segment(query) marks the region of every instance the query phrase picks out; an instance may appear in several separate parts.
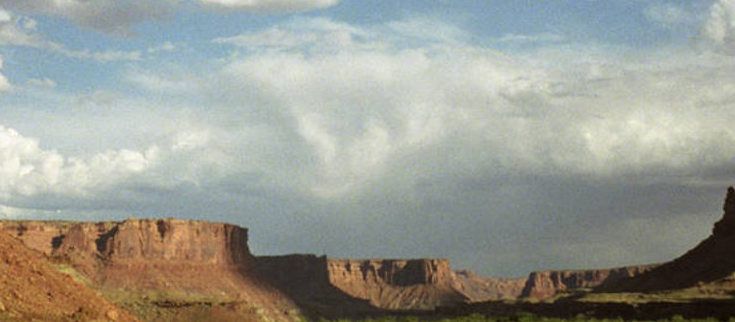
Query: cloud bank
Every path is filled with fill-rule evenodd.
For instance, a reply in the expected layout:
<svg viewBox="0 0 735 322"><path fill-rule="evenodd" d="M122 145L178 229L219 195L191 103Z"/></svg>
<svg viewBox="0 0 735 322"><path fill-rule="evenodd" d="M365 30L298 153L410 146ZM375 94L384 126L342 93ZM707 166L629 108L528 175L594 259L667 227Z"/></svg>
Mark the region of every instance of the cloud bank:
<svg viewBox="0 0 735 322"><path fill-rule="evenodd" d="M667 49L630 49L592 43L574 43L564 33L508 33L486 43L535 43L531 50L503 51L473 41L473 33L456 24L415 17L367 25L323 17L299 17L232 35L214 37L206 49L221 55L199 59L194 66L170 60L160 65L134 59L118 73L121 91L99 91L69 99L41 76L27 82L49 108L26 108L23 114L1 111L6 127L0 128L0 211L8 216L26 216L60 209L64 213L93 212L99 218L112 214L175 216L232 221L252 228L256 253L321 252L334 256L451 257L459 267L473 267L497 275L520 275L531 269L609 266L669 259L706 234L720 207L721 189L735 179L732 169L735 152L735 105L735 61L720 49L728 46L728 0L713 4L701 31L718 49L684 48L674 55ZM44 41L29 24L9 14L6 45ZM265 10L295 10L309 6L304 2L232 2L217 5ZM674 6L648 10L650 18L673 24L689 20ZM564 249L600 256L576 256ZM310 2L310 6L331 5L335 2ZM46 10L26 4L25 10ZM171 43L160 50L174 50Z"/></svg>

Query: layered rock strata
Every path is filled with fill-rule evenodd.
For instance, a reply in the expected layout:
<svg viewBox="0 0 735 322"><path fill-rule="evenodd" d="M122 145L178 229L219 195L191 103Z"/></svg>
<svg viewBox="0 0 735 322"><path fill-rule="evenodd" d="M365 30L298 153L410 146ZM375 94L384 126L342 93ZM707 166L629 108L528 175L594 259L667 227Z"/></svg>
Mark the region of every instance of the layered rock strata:
<svg viewBox="0 0 735 322"><path fill-rule="evenodd" d="M164 292L195 295L242 301L276 312L297 312L297 303L324 313L349 307L354 311L373 312L379 309L402 310L420 309L424 310L466 301L468 297L453 288L453 273L447 260L426 259L406 260L355 260L329 259L312 255L253 256L249 250L247 229L228 224L172 219L128 219L122 222L0 221L0 228L21 240L30 248L40 251L56 261L69 263L97 288L141 292Z"/></svg>
<svg viewBox="0 0 735 322"><path fill-rule="evenodd" d="M552 297L556 294L586 289L591 290L601 285L637 276L653 269L656 265L643 265L606 269L576 270L543 271L531 272L520 295L521 297L541 299Z"/></svg>
<svg viewBox="0 0 735 322"><path fill-rule="evenodd" d="M289 298L273 287L253 280L249 272L254 258L249 249L247 229L228 224L174 219L128 219L121 222L79 223L59 222L11 221L0 222L0 229L18 238L28 247L47 254L52 260L69 264L99 290L129 291L138 294L159 293L174 294L178 297L191 298L211 297L224 301L237 301L247 303L267 317L283 320L296 318L284 316L284 312L297 312L298 308Z"/></svg>
<svg viewBox="0 0 735 322"><path fill-rule="evenodd" d="M462 270L453 272L452 280L452 284L455 289L463 294L473 302L478 302L502 300L510 300L519 298L529 278L509 278L511 279L485 277L479 276L470 270Z"/></svg>
<svg viewBox="0 0 735 322"><path fill-rule="evenodd" d="M377 260L332 259L327 261L330 283L347 294L356 298L365 299L375 306L388 309L433 309L438 306L449 306L468 301L468 297L454 289L451 268L448 260L442 259L416 259L410 260L388 259Z"/></svg>

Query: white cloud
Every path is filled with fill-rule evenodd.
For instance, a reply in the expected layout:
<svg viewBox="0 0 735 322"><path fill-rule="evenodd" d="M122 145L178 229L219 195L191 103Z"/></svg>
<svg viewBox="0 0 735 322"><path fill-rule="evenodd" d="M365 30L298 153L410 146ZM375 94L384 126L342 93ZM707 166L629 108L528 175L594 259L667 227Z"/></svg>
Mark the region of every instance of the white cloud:
<svg viewBox="0 0 735 322"><path fill-rule="evenodd" d="M128 52L124 51L114 51L94 52L87 50L72 50L68 49L63 46L56 46L56 45L50 47L54 48L58 48L58 51L63 53L69 57L83 59L89 59L101 62L122 61L132 61L141 60L141 51L132 51Z"/></svg>
<svg viewBox="0 0 735 322"><path fill-rule="evenodd" d="M240 9L256 11L292 12L323 8L329 7L337 4L340 0L197 0L201 3L205 5L231 9Z"/></svg>
<svg viewBox="0 0 735 322"><path fill-rule="evenodd" d="M301 51L318 52L360 49L370 49L370 42L375 41L375 35L365 30L343 23L324 18L315 18L313 19L297 19L271 28L229 37L217 38L213 40L214 43L235 45L253 51Z"/></svg>
<svg viewBox="0 0 735 322"><path fill-rule="evenodd" d="M735 0L719 0L712 5L710 9L710 15L703 28L703 32L707 39L717 46L719 48L729 53L735 52Z"/></svg>
<svg viewBox="0 0 735 322"><path fill-rule="evenodd" d="M716 99L721 110L701 106L717 97L733 97L735 89L718 85L733 83L735 77L726 72L732 63L715 56L682 56L671 58L654 53L638 61L603 53L589 53L582 49L549 49L538 54L516 57L469 46L404 47L397 36L381 37L384 26L360 27L320 20L320 25L336 26L331 29L278 29L278 37L273 36L275 28L221 41L235 43L248 49L248 44L271 46L270 51L235 57L219 77L224 90L254 92L286 121L295 122L298 134L314 156L317 176L311 178L313 191L324 196L340 194L386 180L416 181L418 177L444 173L462 177L508 171L574 175L608 178L639 173L678 172L689 173L726 164L735 150L722 142L735 142L735 133L725 123L713 125L709 120L714 117L734 121L728 111L733 105L726 99ZM304 32L314 38L330 34L337 30L345 31L353 39L358 35L370 35L348 43L347 50L314 52L305 56L297 49L311 46L297 41ZM244 108L252 97L242 97ZM695 64L699 69L683 67Z"/></svg>
<svg viewBox="0 0 735 322"><path fill-rule="evenodd" d="M24 137L15 130L0 126L0 195L4 200L14 195L29 197L40 194L56 194L70 196L85 196L97 189L102 189L116 184L134 174L142 172L154 165L156 161L156 148L152 148L144 153L127 150L108 151L85 157L66 157L53 150L43 150L39 145L38 140Z"/></svg>
<svg viewBox="0 0 735 322"><path fill-rule="evenodd" d="M733 168L732 157L735 153L735 84L735 62L722 55L657 51L616 53L593 45L558 45L510 55L465 43L460 29L444 26L438 35L423 34L414 19L365 27L322 18L302 19L232 37L215 39L217 43L233 45L233 54L219 60L201 62L205 68L156 64L157 71L130 66L124 80L147 90L134 99L119 93L99 92L54 111L81 126L71 126L48 116L37 121L24 115L17 120L40 123L35 126L54 138L52 122L69 127L64 133L81 131L64 139L68 146L83 145L91 152L75 156L41 148L38 142L3 127L0 148L0 195L27 196L34 202L44 194L75 201L82 196L96 205L139 213L201 216L203 212L232 214L231 220L262 226L307 222L320 230L361 224L377 233L359 240L369 242L387 236L385 222L399 222L388 229L444 227L443 231L466 231L470 243L506 227L508 244L520 242L517 232L547 226L548 213L562 218L579 205L584 216L618 214L607 209L594 208L603 200L614 200L604 188L579 204L565 201L592 186L628 182L688 184L713 182L702 173L718 174L716 184L732 178L717 171ZM562 42L566 40L540 33L536 36L508 35L507 42ZM455 239L427 229L425 241L462 248ZM579 251L593 251L620 236L613 234L594 246ZM106 143L153 148L105 148ZM569 193L551 199L564 183ZM335 241L332 248L360 252ZM490 244L483 254L501 250ZM40 207L30 202L12 207ZM294 233L303 233L305 227L294 227ZM620 218L629 218L629 213L620 211ZM573 219L568 227L581 227ZM520 177L529 182L510 182ZM546 232L546 237L565 230Z"/></svg>
<svg viewBox="0 0 735 322"><path fill-rule="evenodd" d="M41 47L43 42L35 32L35 28L36 22L32 19L17 15L5 10L0 9L0 45L11 45L22 46Z"/></svg>
<svg viewBox="0 0 735 322"><path fill-rule="evenodd" d="M173 42L167 41L157 46L148 48L147 51L150 54L161 52L171 52L177 49L177 46L172 43Z"/></svg>

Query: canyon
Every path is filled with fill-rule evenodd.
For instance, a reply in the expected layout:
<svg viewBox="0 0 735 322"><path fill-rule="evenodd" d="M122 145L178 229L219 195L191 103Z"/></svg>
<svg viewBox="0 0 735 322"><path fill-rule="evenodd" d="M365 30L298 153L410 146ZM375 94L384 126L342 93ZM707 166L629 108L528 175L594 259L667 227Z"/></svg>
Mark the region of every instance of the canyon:
<svg viewBox="0 0 735 322"><path fill-rule="evenodd" d="M229 224L177 219L131 219L118 222L14 221L0 221L0 229L53 262L69 266L89 287L113 298L126 294L119 305L134 310L145 310L146 305L160 306L223 305L231 315L292 321L299 316L350 316L376 314L393 311L425 311L472 302L526 297L543 298L578 288L597 286L612 276L622 275L618 271L600 270L581 274L562 271L531 273L530 278L514 279L485 278L468 271L453 271L447 259L335 259L314 255L254 256L248 248L248 229ZM643 270L628 270L628 276ZM156 295L154 300L146 301L150 294Z"/></svg>
<svg viewBox="0 0 735 322"><path fill-rule="evenodd" d="M506 279L482 277L468 270L453 271L447 259L336 259L308 254L257 256L251 253L248 243L248 229L231 224L179 219L128 219L117 222L26 221L14 220L0 221L0 246L4 251L0 267L0 318L39 314L29 303L35 294L47 294L41 302L66 309L54 311L42 319L57 321L73 320L81 314L119 321L262 321L297 321L303 317L316 318L360 317L421 312L479 312L486 314L522 309L537 312L568 312L571 307L581 311L619 309L618 304L589 304L596 300L577 302L573 299L591 298L600 293L609 294L646 293L696 288L700 297L710 294L731 294L735 289L735 260L731 255L735 249L735 189L729 187L724 205L724 217L715 224L712 235L684 255L667 263L592 270L557 270L532 272L526 278ZM723 303L700 302L709 308ZM72 302L80 297L90 299L86 302ZM546 304L529 307L536 300ZM638 309L659 307L647 304Z"/></svg>

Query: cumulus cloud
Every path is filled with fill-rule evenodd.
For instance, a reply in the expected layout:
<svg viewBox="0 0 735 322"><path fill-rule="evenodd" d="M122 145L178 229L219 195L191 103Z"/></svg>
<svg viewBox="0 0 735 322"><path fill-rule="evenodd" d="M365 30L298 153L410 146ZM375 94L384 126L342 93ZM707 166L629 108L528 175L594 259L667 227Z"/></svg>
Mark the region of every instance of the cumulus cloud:
<svg viewBox="0 0 735 322"><path fill-rule="evenodd" d="M0 126L0 195L4 200L14 195L26 197L41 194L54 194L84 196L97 189L101 189L115 184L133 174L142 172L156 163L156 149L152 148L143 153L128 150L108 151L85 157L66 157L53 150L45 150L40 147L38 140L25 137L13 129Z"/></svg>
<svg viewBox="0 0 735 322"><path fill-rule="evenodd" d="M681 62L654 57L636 62L626 62L615 57L561 50L542 53L556 59L552 62L538 56L530 60L474 47L434 47L406 46L406 40L418 35L379 37L382 27L359 27L320 20L319 25L329 25L330 29L299 28L271 29L217 41L242 46L267 46L270 51L233 59L220 76L229 89L253 92L270 103L270 111L295 124L296 132L313 154L319 174L312 188L318 195L331 196L393 178L414 183L422 176L474 176L481 172L490 175L508 171L591 176L610 178L628 174L687 171L726 164L734 150L720 143L735 141L735 135L729 127L708 123L713 113L725 119L732 118L728 113L700 106L706 99L701 88L707 88L713 96L734 94L732 89L719 87L714 83L729 83L733 80L718 58L691 57ZM319 51L306 56L293 49L311 46L297 41L303 33L315 37L342 33L346 35L341 51ZM708 66L699 73L681 71L681 63ZM681 83L693 84L692 91L681 91Z"/></svg>
<svg viewBox="0 0 735 322"><path fill-rule="evenodd" d="M112 120L145 128L141 143L156 137L155 149L100 150L78 158L39 148L38 142L4 128L7 146L1 149L3 193L30 197L45 193L101 198L110 187L126 187L102 198L106 206L168 214L202 216L202 212L231 214L230 219L252 226L254 232L281 229L288 224L297 245L287 251L325 252L335 256L439 256L466 256L482 252L488 259L512 243L528 254L542 244L563 245L558 236L590 237L585 228L615 221L620 229L647 223L658 233L656 220L636 220L645 216L683 215L682 203L666 201L683 185L710 187L731 179L732 157L735 153L735 115L731 113L735 99L735 63L726 56L692 52L671 57L670 53L653 51L621 55L593 46L568 45L510 54L465 43L459 27L441 27L442 33L425 30L413 19L370 26L355 25L325 18L302 19L213 41L233 51L210 69L173 73L176 68L156 70L130 68L125 80L145 89L139 99L145 103L150 93L167 104L144 109L108 108ZM283 240L277 236L261 236L254 241L272 245L261 252L283 251ZM564 42L554 37L508 36L508 42ZM625 235L610 234L590 249L568 242L581 251L600 251L608 241ZM307 227L347 233L327 234L315 241ZM626 260L626 245L616 248L616 260ZM537 259L526 259L517 269L533 269ZM651 211L652 196L667 209ZM100 136L113 136L105 127ZM412 235L408 242L398 236ZM669 195L658 194L667 187ZM438 232L425 227L441 227Z"/></svg>

